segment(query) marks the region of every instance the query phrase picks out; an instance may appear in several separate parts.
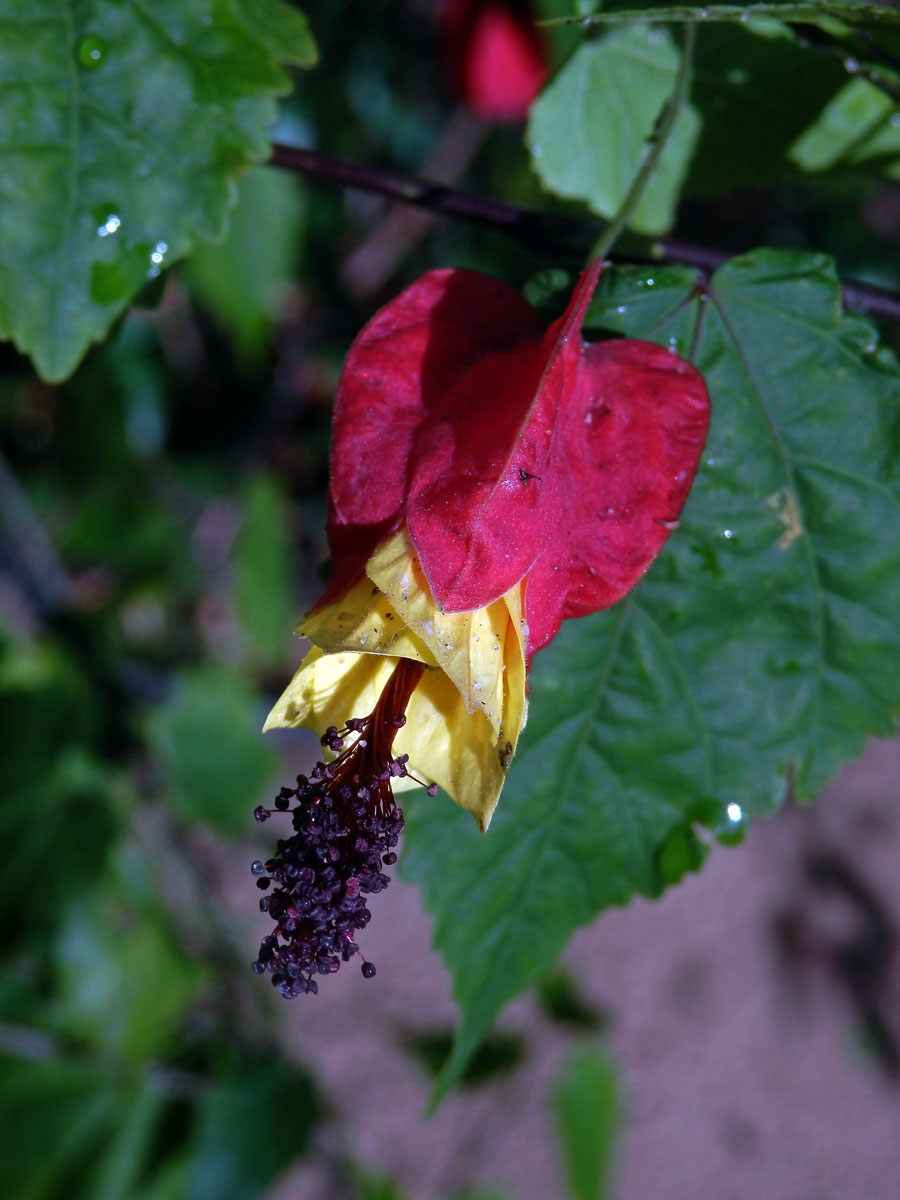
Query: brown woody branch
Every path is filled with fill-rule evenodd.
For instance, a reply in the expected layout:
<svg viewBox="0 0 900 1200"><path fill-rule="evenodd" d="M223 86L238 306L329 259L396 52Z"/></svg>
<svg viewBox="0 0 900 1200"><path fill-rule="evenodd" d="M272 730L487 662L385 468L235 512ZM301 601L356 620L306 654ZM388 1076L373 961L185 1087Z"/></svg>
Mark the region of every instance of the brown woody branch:
<svg viewBox="0 0 900 1200"><path fill-rule="evenodd" d="M429 180L333 158L316 151L274 144L270 161L274 165L346 187L381 195L400 202L420 206L445 217L464 220L501 230L542 251L569 256L586 253L598 234L598 223L558 214L547 214L506 204L490 198L463 192ZM846 307L860 313L900 324L900 295L891 291L847 279L841 286ZM654 261L695 267L703 271L713 271L731 256L714 248L695 245L672 239L655 240L646 257Z"/></svg>

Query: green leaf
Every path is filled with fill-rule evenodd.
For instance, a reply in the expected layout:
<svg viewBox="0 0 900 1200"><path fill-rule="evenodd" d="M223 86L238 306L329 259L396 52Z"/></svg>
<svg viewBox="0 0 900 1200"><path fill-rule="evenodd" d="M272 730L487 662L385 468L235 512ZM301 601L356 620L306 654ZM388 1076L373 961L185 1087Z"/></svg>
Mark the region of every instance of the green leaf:
<svg viewBox="0 0 900 1200"><path fill-rule="evenodd" d="M268 475L260 474L252 478L245 487L243 505L244 523L235 545L234 560L236 571L236 604L243 628L254 648L266 665L284 662L292 615L291 556L285 507L285 497L277 482Z"/></svg>
<svg viewBox="0 0 900 1200"><path fill-rule="evenodd" d="M550 1020L568 1028L592 1031L600 1031L607 1022L607 1015L588 1001L581 992L577 979L567 971L558 968L547 972L538 978L535 985L535 997L542 1013Z"/></svg>
<svg viewBox="0 0 900 1200"><path fill-rule="evenodd" d="M15 1061L0 1056L0 1120L4 1133L4 1191L18 1200L47 1200L72 1191L72 1182L82 1178L102 1149L116 1105L116 1087L107 1069L79 1063L53 1060L42 1062Z"/></svg>
<svg viewBox="0 0 900 1200"><path fill-rule="evenodd" d="M277 1173L305 1151L313 1125L318 1118L318 1105L311 1081L306 1075L277 1058L244 1062L232 1078L213 1087L203 1103L197 1122L187 1195L193 1200L257 1200Z"/></svg>
<svg viewBox="0 0 900 1200"><path fill-rule="evenodd" d="M118 1200L126 1196L133 1197L152 1146L153 1138L157 1131L166 1101L158 1091L145 1086L134 1090L129 1103L117 1105L115 1128L104 1147L105 1153L99 1157L90 1193L92 1200Z"/></svg>
<svg viewBox="0 0 900 1200"><path fill-rule="evenodd" d="M43 645L5 645L0 638L0 790L7 801L0 807L0 837L7 856L0 881L0 906L4 914L0 941L5 947L38 929L44 938L64 915L69 899L97 877L117 829L107 770L96 764L88 748L98 736L98 701L70 658L51 643Z"/></svg>
<svg viewBox="0 0 900 1200"><path fill-rule="evenodd" d="M674 90L680 57L667 32L635 25L612 33L602 40L583 44L530 109L527 138L534 167L546 189L564 197L583 200L600 216L611 217L621 205L637 171L658 117ZM649 234L663 233L671 226L678 196L700 127L696 113L688 104L678 114L660 160L629 222L634 230Z"/></svg>
<svg viewBox="0 0 900 1200"><path fill-rule="evenodd" d="M809 800L838 765L860 753L866 736L892 734L900 704L900 675L889 667L900 657L900 371L866 322L840 311L838 279L825 256L760 251L727 264L703 292L688 271L615 270L603 274L585 328L647 337L693 354L711 389L712 421L705 457L678 530L640 587L610 611L569 623L534 663L528 724L490 832L482 837L451 803L410 802L404 874L420 883L463 1015L454 1052L436 1088L438 1096L451 1085L503 1004L552 963L573 929L638 892L653 896L692 862L693 827L702 822L727 841L741 833L747 814L773 811L791 785L798 800Z"/></svg>
<svg viewBox="0 0 900 1200"><path fill-rule="evenodd" d="M57 1029L124 1061L137 1064L168 1049L203 976L199 968L181 953L159 912L135 903L118 888L108 886L73 903L57 944L58 997L55 1006Z"/></svg>
<svg viewBox="0 0 900 1200"><path fill-rule="evenodd" d="M5 131L4 172L0 187L0 332L32 357L41 376L56 381L70 374L91 343L103 337L149 277L189 253L197 237L214 240L223 235L237 173L269 152L265 131L275 113L274 98L290 89L282 64L312 65L316 53L303 16L277 0L134 0L127 5L107 0L0 0L0 123Z"/></svg>
<svg viewBox="0 0 900 1200"><path fill-rule="evenodd" d="M527 1054L527 1041L522 1035L505 1031L492 1031L480 1044L460 1078L461 1086L477 1087L509 1073L521 1065ZM416 1032L405 1034L402 1039L405 1047L431 1076L438 1076L453 1048L453 1036L451 1031Z"/></svg>
<svg viewBox="0 0 900 1200"><path fill-rule="evenodd" d="M790 157L802 169L809 172L838 169L873 161L896 175L900 156L900 117L897 113L897 103L868 81L858 78L848 82L823 110L818 118L790 148Z"/></svg>
<svg viewBox="0 0 900 1200"><path fill-rule="evenodd" d="M250 364L258 364L265 356L271 327L282 308L286 291L296 272L305 212L304 195L296 178L268 167L251 170L238 184L238 201L231 215L229 234L221 246L199 245L185 267L185 278L192 293L214 313L231 337L237 354Z"/></svg>
<svg viewBox="0 0 900 1200"><path fill-rule="evenodd" d="M575 1055L565 1066L556 1082L553 1095L553 1107L569 1192L574 1200L602 1200L608 1193L610 1172L616 1136L621 1114L618 1073L608 1057L598 1049Z"/></svg>
<svg viewBox="0 0 900 1200"><path fill-rule="evenodd" d="M169 703L154 712L147 723L148 740L173 785L170 801L173 809L183 820L201 822L223 833L235 835L246 829L250 814L273 771L276 758L259 733L261 723L256 697L233 672L207 665L185 673Z"/></svg>
<svg viewBox="0 0 900 1200"><path fill-rule="evenodd" d="M847 76L840 62L810 52L780 25L762 35L744 26L725 25L699 30L694 61L691 98L702 117L701 130L685 191L720 195L740 186L757 188L769 182L797 179L801 174L791 156L791 148L845 84Z"/></svg>

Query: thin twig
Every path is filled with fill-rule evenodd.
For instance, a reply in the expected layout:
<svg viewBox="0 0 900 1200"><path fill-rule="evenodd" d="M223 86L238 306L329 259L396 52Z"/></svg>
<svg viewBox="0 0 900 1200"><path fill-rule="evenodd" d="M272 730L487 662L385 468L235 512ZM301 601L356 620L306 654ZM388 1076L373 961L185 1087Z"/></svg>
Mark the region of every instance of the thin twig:
<svg viewBox="0 0 900 1200"><path fill-rule="evenodd" d="M547 254L558 253L582 258L596 235L596 222L518 208L489 198L461 192L443 185L333 158L318 152L278 144L273 147L271 164L344 186L372 192L426 208L443 215L502 230ZM720 250L672 239L657 239L649 243L645 252L633 251L629 257L674 265L690 266L706 271L714 270L733 256ZM900 294L883 288L849 280L843 282L843 301L849 309L900 325Z"/></svg>
<svg viewBox="0 0 900 1200"><path fill-rule="evenodd" d="M508 205L490 198L462 192L429 179L407 176L330 157L315 151L274 144L270 163L345 187L373 193L425 208L444 216L465 220L505 231L528 243L549 251L571 252L577 248L582 254L590 243L591 231L586 232L585 222L569 217L552 215Z"/></svg>
<svg viewBox="0 0 900 1200"><path fill-rule="evenodd" d="M694 24L685 24L683 34L682 51L671 94L660 112L650 137L643 148L641 161L624 199L594 247L593 257L605 258L631 219L661 159L688 92L696 37Z"/></svg>

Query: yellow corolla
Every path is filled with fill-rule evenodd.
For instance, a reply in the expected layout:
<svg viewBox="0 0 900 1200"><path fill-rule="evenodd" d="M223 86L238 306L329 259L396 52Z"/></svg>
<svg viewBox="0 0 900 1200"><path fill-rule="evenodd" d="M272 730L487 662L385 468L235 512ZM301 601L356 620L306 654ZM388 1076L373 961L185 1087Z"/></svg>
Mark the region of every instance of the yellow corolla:
<svg viewBox="0 0 900 1200"><path fill-rule="evenodd" d="M482 831L488 827L526 716L525 650L522 626L521 583L489 606L471 612L445 613L437 606L404 527L383 541L369 559L363 576L337 601L314 611L296 630L313 644L294 677L268 716L264 729L307 726L321 735L329 726L343 727L348 716L363 716L373 711L400 657L420 662L427 667L406 708L406 725L396 734L395 752L409 755L409 767L428 784L435 783L475 817Z"/></svg>

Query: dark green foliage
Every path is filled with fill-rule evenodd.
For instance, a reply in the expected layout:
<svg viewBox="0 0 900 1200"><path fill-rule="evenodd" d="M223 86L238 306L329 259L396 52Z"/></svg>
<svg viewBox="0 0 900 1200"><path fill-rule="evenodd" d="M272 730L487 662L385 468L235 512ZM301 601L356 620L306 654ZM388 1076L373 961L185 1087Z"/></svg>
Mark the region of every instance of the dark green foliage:
<svg viewBox="0 0 900 1200"><path fill-rule="evenodd" d="M792 794L803 803L872 736L894 733L900 694L900 380L897 331L843 311L836 272L897 287L896 185L900 172L900 17L894 9L853 3L675 6L578 2L576 20L552 28L552 77L525 127L472 129L442 77L439 40L428 5L315 0L302 12L281 0L0 0L0 336L0 508L0 946L0 1100L4 1193L21 1200L254 1200L306 1151L322 1113L311 1078L290 1060L263 983L248 971L261 932L251 861L263 853L250 812L305 765L302 738L261 739L259 727L302 652L290 631L321 590L330 405L345 350L364 320L422 270L458 263L519 283L549 321L559 314L605 220L619 213L624 231L587 314L586 337L646 337L692 360L708 378L714 413L703 463L679 528L641 585L615 609L568 625L534 663L529 722L488 835L445 799L403 798L409 831L402 869L419 884L461 1008L461 1025L399 1039L442 1094L452 1083L518 1086L532 1043L490 1028L506 1002L532 984L534 1005L562 1036L597 1034L607 1014L553 963L574 929L637 895L658 897ZM313 147L370 169L427 174L447 150L461 191L542 210L515 241L486 205L481 226L446 220L403 243L413 221L368 194L262 167L272 140ZM570 1197L608 1195L623 1089L604 1053L585 1047L563 1068L549 1097ZM341 1161L349 1196L403 1200L402 1185ZM657 121L683 68L689 84L669 141L654 160ZM358 251L387 256L386 285L367 285L348 268ZM682 241L726 262L709 277L688 266ZM543 17L571 18L570 0L541 0ZM648 161L647 185L626 212L620 209ZM368 1022L366 985L359 979L358 1023ZM472 1186L455 1200L501 1195Z"/></svg>
<svg viewBox="0 0 900 1200"><path fill-rule="evenodd" d="M223 236L235 176L247 163L267 156L265 130L275 113L273 98L291 86L282 64L313 65L316 52L303 17L279 0L221 0L212 9L202 0L168 0L124 5L102 0L72 6L59 0L5 0L0 11L3 29L0 57L6 172L0 203L4 248L0 260L0 330L31 356L43 377L55 380L68 376L91 342L103 336L147 279L189 252L196 237L215 239Z"/></svg>
<svg viewBox="0 0 900 1200"><path fill-rule="evenodd" d="M884 533L900 528L900 479L892 450L900 399L900 372L867 323L841 313L833 271L823 257L762 251L726 266L703 289L688 272L612 271L589 311L588 327L648 337L690 355L707 375L714 417L702 465L678 530L642 585L612 610L568 625L534 664L529 721L517 754L517 764L487 838L449 805L409 805L405 873L421 883L463 1014L456 1050L438 1086L450 1083L503 1004L552 962L573 929L638 891L653 895L700 865L706 849L691 830L699 822L730 839L747 814L771 812L792 788L799 799L810 800L838 763L859 753L866 735L891 733L900 707L900 680L883 666L900 655L900 562L897 539Z"/></svg>

